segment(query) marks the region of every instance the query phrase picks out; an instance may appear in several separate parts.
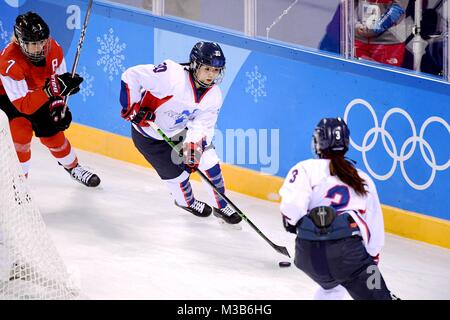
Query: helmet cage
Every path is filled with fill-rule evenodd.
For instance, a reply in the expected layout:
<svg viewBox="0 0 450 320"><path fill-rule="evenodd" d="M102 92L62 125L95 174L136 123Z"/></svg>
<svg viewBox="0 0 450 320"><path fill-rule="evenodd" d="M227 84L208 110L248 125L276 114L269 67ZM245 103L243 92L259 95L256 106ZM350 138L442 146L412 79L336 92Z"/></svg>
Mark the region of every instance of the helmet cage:
<svg viewBox="0 0 450 320"><path fill-rule="evenodd" d="M38 41L26 41L19 38L20 39L17 39L22 52L30 61L34 62L38 62L43 60L47 55L50 49L50 41L47 39L42 40Z"/></svg>
<svg viewBox="0 0 450 320"><path fill-rule="evenodd" d="M207 84L203 82L198 79L198 73L202 65L208 66L214 68L218 68L205 64L199 63L196 61L192 61L190 64L190 69L192 73L194 79L201 87L206 88L212 87L214 84L218 84L217 85L221 83L223 79L225 71L225 67L220 67L220 69L219 73L214 80L209 84Z"/></svg>
<svg viewBox="0 0 450 320"><path fill-rule="evenodd" d="M50 32L48 26L40 16L32 12L28 12L25 14L19 15L16 20L16 23L14 27L14 34L23 54L30 60L35 63L44 59L50 50L50 43L49 38Z"/></svg>

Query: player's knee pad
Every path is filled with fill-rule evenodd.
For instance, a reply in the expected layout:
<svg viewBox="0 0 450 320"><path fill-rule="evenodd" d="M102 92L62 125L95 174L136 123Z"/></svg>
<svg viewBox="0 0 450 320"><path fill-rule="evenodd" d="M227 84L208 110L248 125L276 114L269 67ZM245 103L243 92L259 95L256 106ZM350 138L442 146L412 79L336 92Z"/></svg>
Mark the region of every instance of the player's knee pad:
<svg viewBox="0 0 450 320"><path fill-rule="evenodd" d="M200 159L199 168L202 172L208 170L214 166L218 163L219 163L219 159L216 152L214 148L210 148L206 150L205 151Z"/></svg>
<svg viewBox="0 0 450 320"><path fill-rule="evenodd" d="M42 144L49 148L55 148L63 146L67 140L66 141L65 135L61 132L59 132L49 137L41 137L39 138Z"/></svg>
<svg viewBox="0 0 450 320"><path fill-rule="evenodd" d="M20 118L15 118L13 119L9 122L10 126L11 133L13 141L16 143L26 144L31 142L33 134L32 126L30 121L23 117L18 117Z"/></svg>
<svg viewBox="0 0 450 320"><path fill-rule="evenodd" d="M183 206L188 206L193 200L193 195L191 187L189 181L189 174L184 170L178 177L171 179L163 180L166 184L167 187L177 203Z"/></svg>

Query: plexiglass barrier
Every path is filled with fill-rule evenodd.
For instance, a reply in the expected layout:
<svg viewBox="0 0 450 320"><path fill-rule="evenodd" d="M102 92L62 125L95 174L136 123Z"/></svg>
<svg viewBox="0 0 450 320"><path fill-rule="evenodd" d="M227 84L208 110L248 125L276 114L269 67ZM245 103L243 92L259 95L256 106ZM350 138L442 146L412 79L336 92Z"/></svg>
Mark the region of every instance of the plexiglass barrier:
<svg viewBox="0 0 450 320"><path fill-rule="evenodd" d="M345 57L371 61L435 76L448 80L448 44L448 9L447 0L408 0L381 1L365 0L347 0L342 2L344 22L341 26L341 34L347 35L342 46Z"/></svg>
<svg viewBox="0 0 450 320"><path fill-rule="evenodd" d="M447 0L275 0L127 0L114 0L112 1L149 10L158 15L173 16L241 32L248 36L285 43L289 46L300 46L338 54L348 59L357 59L364 62L379 63L392 67L416 71L425 75L435 76L447 81L449 80L449 60L448 29L449 7Z"/></svg>

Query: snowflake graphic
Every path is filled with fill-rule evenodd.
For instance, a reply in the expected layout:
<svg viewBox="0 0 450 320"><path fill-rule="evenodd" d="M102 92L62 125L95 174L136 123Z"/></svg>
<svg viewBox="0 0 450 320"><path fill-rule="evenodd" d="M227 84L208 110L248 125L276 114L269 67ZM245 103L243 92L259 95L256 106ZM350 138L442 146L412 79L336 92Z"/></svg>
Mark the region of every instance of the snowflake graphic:
<svg viewBox="0 0 450 320"><path fill-rule="evenodd" d="M3 28L3 23L0 19L0 38L5 44L9 44L8 43L10 39L8 38L10 38L7 31Z"/></svg>
<svg viewBox="0 0 450 320"><path fill-rule="evenodd" d="M255 103L258 103L258 98L260 97L264 97L267 95L265 89L265 82L267 79L267 77L262 75L258 70L258 66L256 65L255 64L254 70L250 72L246 72L246 77L248 77L247 83L248 85L245 90L246 92L251 94Z"/></svg>
<svg viewBox="0 0 450 320"><path fill-rule="evenodd" d="M81 84L80 87L80 93L82 96L83 102L86 102L88 96L93 96L96 94L93 90L93 82L95 78L88 73L87 74L86 68L87 67L83 66L82 71L78 74L85 79L84 80Z"/></svg>
<svg viewBox="0 0 450 320"><path fill-rule="evenodd" d="M104 34L102 38L97 36L97 41L100 45L100 49L97 50L97 52L101 57L97 62L97 66L104 65L103 70L105 73L109 74L109 80L112 81L115 76L119 74L119 71L123 72L125 69L122 63L125 59L125 56L121 53L126 47L125 43L120 44L118 37L114 35L114 31L111 27L108 32L110 34Z"/></svg>

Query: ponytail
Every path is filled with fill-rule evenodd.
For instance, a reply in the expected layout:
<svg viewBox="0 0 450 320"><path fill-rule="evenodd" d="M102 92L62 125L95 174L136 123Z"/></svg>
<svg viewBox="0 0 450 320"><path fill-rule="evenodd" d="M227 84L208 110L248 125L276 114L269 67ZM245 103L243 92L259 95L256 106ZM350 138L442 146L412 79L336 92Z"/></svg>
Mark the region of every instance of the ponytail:
<svg viewBox="0 0 450 320"><path fill-rule="evenodd" d="M336 176L343 182L352 188L353 188L356 193L361 196L366 196L368 192L365 188L367 185L366 181L360 177L356 169L353 164L349 161L345 159L343 154L338 154L334 153L324 157L330 160L330 164L329 166L331 175Z"/></svg>

